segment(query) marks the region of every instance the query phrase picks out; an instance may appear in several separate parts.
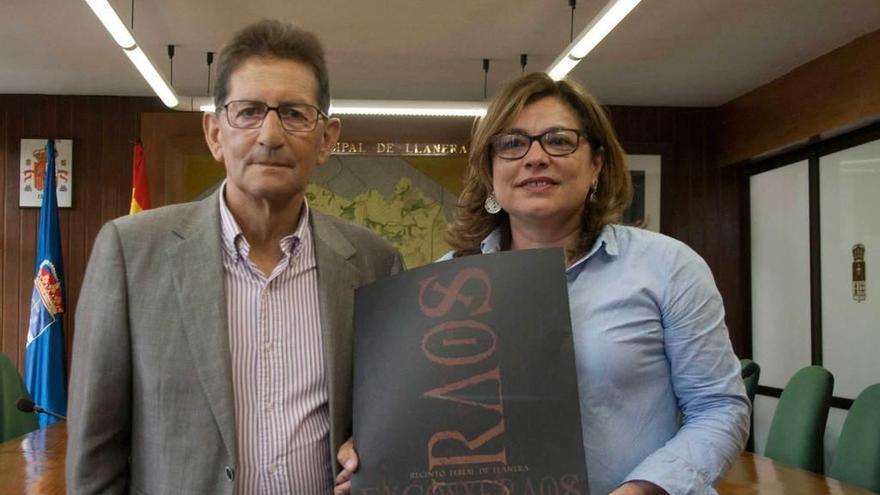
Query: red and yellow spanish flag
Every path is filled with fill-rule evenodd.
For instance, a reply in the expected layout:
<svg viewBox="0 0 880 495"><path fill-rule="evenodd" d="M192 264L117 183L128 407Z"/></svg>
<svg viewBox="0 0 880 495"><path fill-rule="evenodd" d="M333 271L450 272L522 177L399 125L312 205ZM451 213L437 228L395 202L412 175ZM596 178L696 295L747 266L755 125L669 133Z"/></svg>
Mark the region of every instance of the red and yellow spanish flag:
<svg viewBox="0 0 880 495"><path fill-rule="evenodd" d="M134 143L133 154L133 179L132 196L130 208L130 214L141 212L139 211L150 209L149 193L147 177L144 162L143 145L138 141Z"/></svg>

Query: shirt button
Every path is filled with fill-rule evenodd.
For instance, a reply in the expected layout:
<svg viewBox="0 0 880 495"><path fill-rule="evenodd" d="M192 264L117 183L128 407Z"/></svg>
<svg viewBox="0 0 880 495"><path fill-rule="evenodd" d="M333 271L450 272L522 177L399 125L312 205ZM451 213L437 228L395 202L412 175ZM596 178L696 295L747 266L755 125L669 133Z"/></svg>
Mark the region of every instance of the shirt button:
<svg viewBox="0 0 880 495"><path fill-rule="evenodd" d="M229 481L234 481L235 473L234 474L234 469L228 466L227 466L225 470L226 476Z"/></svg>

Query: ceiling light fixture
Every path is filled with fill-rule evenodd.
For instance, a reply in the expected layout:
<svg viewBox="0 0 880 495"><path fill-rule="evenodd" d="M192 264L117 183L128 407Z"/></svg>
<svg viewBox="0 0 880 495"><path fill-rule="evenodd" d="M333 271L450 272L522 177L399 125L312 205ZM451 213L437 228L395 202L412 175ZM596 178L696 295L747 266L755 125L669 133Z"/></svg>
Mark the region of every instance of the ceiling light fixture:
<svg viewBox="0 0 880 495"><path fill-rule="evenodd" d="M482 64L484 75L484 87L483 96L485 100L487 97L488 74L490 66L490 59L485 58L482 60Z"/></svg>
<svg viewBox="0 0 880 495"><path fill-rule="evenodd" d="M457 117L483 117L486 113L486 105L482 102L430 101L402 100L374 100L332 99L330 105L330 115L337 115L406 116L434 116ZM197 107L201 112L215 112L215 107L210 101L210 97L194 97L192 104L192 111Z"/></svg>
<svg viewBox="0 0 880 495"><path fill-rule="evenodd" d="M166 106L173 108L178 105L179 101L174 91L140 48L113 8L109 4L107 0L84 0L89 6L113 38L116 43L122 48L124 52L153 90Z"/></svg>
<svg viewBox="0 0 880 495"><path fill-rule="evenodd" d="M147 57L140 47L136 46L134 48L123 51L129 59L138 70L142 76L165 105L171 108L177 106L179 102L177 97L173 90L164 79Z"/></svg>
<svg viewBox="0 0 880 495"><path fill-rule="evenodd" d="M486 105L482 102L433 101L382 100L331 100L330 113L334 115L374 115L397 116L437 116L460 117L483 117L486 113Z"/></svg>
<svg viewBox="0 0 880 495"><path fill-rule="evenodd" d="M211 68L214 58L214 52L208 51L206 55L206 59L208 71L207 78L207 92L210 96L211 92Z"/></svg>
<svg viewBox="0 0 880 495"><path fill-rule="evenodd" d="M110 34L118 45L124 49L128 49L133 48L136 43L133 37L114 10L109 4L107 0L85 0L94 13Z"/></svg>
<svg viewBox="0 0 880 495"><path fill-rule="evenodd" d="M584 57L600 43L623 19L639 4L641 0L611 0L587 26L570 44L566 49L551 65L547 70L548 75L554 80L559 80L565 77L580 61Z"/></svg>

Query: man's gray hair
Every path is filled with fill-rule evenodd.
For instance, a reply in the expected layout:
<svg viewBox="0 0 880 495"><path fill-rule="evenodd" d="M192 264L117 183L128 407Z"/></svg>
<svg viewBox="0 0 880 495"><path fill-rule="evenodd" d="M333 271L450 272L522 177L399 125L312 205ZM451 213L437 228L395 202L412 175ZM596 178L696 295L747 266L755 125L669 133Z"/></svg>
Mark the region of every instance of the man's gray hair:
<svg viewBox="0 0 880 495"><path fill-rule="evenodd" d="M328 113L330 100L329 80L323 46L314 34L281 21L264 19L248 26L239 31L221 51L218 59L213 88L213 100L218 110L227 103L229 80L233 72L251 57L262 57L293 60L303 63L312 69L317 83L316 99L318 106L323 112Z"/></svg>

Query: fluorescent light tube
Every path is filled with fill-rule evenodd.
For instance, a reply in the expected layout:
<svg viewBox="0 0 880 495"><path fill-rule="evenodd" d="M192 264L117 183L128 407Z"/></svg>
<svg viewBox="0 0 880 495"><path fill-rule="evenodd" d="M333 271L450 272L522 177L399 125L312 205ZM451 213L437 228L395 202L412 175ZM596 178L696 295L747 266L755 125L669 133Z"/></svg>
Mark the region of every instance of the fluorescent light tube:
<svg viewBox="0 0 880 495"><path fill-rule="evenodd" d="M487 109L483 103L475 102L427 101L365 100L331 100L330 115L364 115L387 116L460 116L464 117L473 116L481 117L485 115ZM214 112L216 107L212 104L203 104L199 106L199 110L205 112Z"/></svg>
<svg viewBox="0 0 880 495"><path fill-rule="evenodd" d="M118 45L124 49L129 49L134 47L136 43L134 39L119 17L114 10L109 4L107 0L85 0L94 13L110 34Z"/></svg>
<svg viewBox="0 0 880 495"><path fill-rule="evenodd" d="M555 81L558 81L562 79L578 64L579 60L571 57L567 55L561 59L556 61L552 67L547 72L550 78Z"/></svg>
<svg viewBox="0 0 880 495"><path fill-rule="evenodd" d="M135 45L133 48L124 50L125 53L151 87L156 94L166 106L172 108L178 105L178 100L173 90L155 68L141 48Z"/></svg>
<svg viewBox="0 0 880 495"><path fill-rule="evenodd" d="M431 101L397 100L360 100L332 99L330 106L330 115L365 115L388 116L444 116L481 117L486 114L486 104L479 102ZM215 106L210 103L200 103L199 110L205 112L215 112ZM200 101L203 97L196 97Z"/></svg>
<svg viewBox="0 0 880 495"><path fill-rule="evenodd" d="M565 77L577 64L583 58L591 51L639 4L641 0L611 0L572 42L547 70L548 75L554 80L559 80Z"/></svg>
<svg viewBox="0 0 880 495"><path fill-rule="evenodd" d="M330 113L334 115L377 115L400 116L459 116L464 117L475 116L480 117L486 115L486 105L481 102L429 101L401 100L331 100Z"/></svg>

